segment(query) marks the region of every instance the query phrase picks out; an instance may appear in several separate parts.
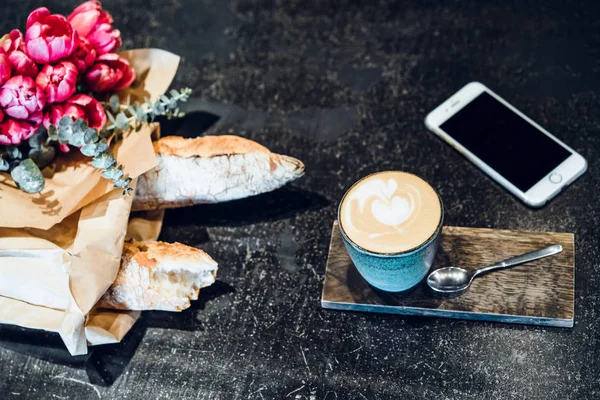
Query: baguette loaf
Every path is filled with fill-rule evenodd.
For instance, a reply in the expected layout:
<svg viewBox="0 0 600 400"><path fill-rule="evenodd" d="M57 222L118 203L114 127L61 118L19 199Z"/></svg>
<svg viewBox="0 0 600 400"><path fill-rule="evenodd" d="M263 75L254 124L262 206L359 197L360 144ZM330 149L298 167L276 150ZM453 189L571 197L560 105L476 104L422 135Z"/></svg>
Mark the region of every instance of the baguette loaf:
<svg viewBox="0 0 600 400"><path fill-rule="evenodd" d="M235 136L208 136L190 139L174 136L165 137L155 142L154 146L159 164L152 170L139 177L133 201L133 211L181 207L197 204L223 202L242 198L274 190L304 174L304 163L294 158L272 153L265 147L253 141Z"/></svg>
<svg viewBox="0 0 600 400"><path fill-rule="evenodd" d="M123 250L120 270L115 281L98 303L97 307L125 310L149 310L180 311L190 307L190 300L197 300L199 293L199 289L211 285L215 280L217 268L217 263L203 251L180 243L146 242L127 241Z"/></svg>

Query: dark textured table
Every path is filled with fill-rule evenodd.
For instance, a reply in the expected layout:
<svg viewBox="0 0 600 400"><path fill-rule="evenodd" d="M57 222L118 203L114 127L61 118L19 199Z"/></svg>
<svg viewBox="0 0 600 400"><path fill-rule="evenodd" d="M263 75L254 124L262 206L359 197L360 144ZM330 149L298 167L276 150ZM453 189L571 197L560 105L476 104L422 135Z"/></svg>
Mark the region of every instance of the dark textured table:
<svg viewBox="0 0 600 400"><path fill-rule="evenodd" d="M183 60L174 86L190 85L198 98L189 106L196 111L182 124L165 127L189 135L232 132L261 142L273 150L303 159L307 166L307 175L288 187L266 195L222 205L200 206L167 212L162 238L206 249L220 264L218 283L205 290L190 309L179 314L146 312L122 344L94 348L87 357L70 358L56 336L5 327L0 330L0 398L115 399L185 398L202 399L496 399L591 399L600 397L600 248L599 244L600 55L600 10L598 1L559 3L494 1L438 2L415 0L392 3L373 1L271 1L105 0L124 36L124 48L159 47L180 54ZM380 169L399 169L414 172L430 181L439 190L446 206L446 221L449 225L574 232L576 243L576 321L572 330L321 310L319 303L331 226L341 194L358 178ZM589 172L543 209L528 209L427 130L422 121L427 112L471 79L485 83L589 159ZM24 24L29 10L42 4L66 14L78 1L3 1L0 7L3 32Z"/></svg>

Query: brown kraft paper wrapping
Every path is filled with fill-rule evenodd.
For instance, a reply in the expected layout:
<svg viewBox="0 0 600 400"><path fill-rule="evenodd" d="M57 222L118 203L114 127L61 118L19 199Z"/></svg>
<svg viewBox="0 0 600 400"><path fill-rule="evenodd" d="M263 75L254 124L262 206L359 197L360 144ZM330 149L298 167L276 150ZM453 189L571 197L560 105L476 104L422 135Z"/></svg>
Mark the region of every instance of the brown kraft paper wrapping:
<svg viewBox="0 0 600 400"><path fill-rule="evenodd" d="M0 174L0 323L57 332L72 355L86 354L88 345L112 343L120 341L137 319L139 312L117 312L93 309L94 305L112 283L118 272L125 235L141 240L157 240L162 222L162 212L138 214L129 221L132 196L123 196L121 190L112 190L112 185L101 177L101 171L92 167L74 150L69 155L59 159L49 168L45 168L46 186L41 193L31 195L18 190L7 174ZM165 51L156 49L140 49L122 53L131 63L139 77L123 96L156 98L166 91L176 73L179 57ZM159 128L157 124L149 124L139 131L128 135L113 150L118 162L123 165L126 173L135 178L155 166L156 160L150 137L158 136Z"/></svg>

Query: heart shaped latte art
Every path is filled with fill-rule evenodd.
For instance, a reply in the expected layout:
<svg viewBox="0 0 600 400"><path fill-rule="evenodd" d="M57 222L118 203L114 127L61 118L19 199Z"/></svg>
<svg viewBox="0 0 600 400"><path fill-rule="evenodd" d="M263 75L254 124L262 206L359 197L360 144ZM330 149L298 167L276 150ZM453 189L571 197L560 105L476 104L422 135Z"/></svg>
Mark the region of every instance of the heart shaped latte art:
<svg viewBox="0 0 600 400"><path fill-rule="evenodd" d="M380 223L389 226L396 226L406 221L412 215L414 208L412 198L410 200L402 196L394 196L388 201L383 201L380 199L375 199L371 205L371 212L374 218Z"/></svg>

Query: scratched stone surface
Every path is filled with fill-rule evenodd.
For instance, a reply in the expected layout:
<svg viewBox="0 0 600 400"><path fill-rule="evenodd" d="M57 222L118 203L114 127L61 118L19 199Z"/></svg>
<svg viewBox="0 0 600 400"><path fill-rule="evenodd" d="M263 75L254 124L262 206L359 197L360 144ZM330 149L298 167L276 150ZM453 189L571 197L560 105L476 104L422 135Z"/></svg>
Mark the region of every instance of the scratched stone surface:
<svg viewBox="0 0 600 400"><path fill-rule="evenodd" d="M124 48L159 47L183 56L174 86L191 86L197 98L189 104L187 120L165 124L165 132L188 135L231 132L259 141L275 151L300 158L308 165L306 177L277 192L227 204L195 207L167 212L162 238L206 249L220 264L218 283L203 291L190 310L177 314L146 312L122 344L94 348L87 357L70 358L54 335L0 327L0 399L391 399L590 399L600 397L600 245L599 241L600 139L600 5L597 1L561 2L482 1L444 2L409 0L394 3L374 0L278 1L104 0L124 38ZM575 232L576 245L576 300L573 330L321 310L319 303L331 227L340 197L352 182L372 171L394 168L415 172L435 185L445 202L447 225ZM532 211L518 201L423 127L426 113L471 79L484 82L589 159L589 172L544 208ZM78 3L74 0L3 0L0 9L2 30L24 27L29 10L42 5L65 14Z"/></svg>

